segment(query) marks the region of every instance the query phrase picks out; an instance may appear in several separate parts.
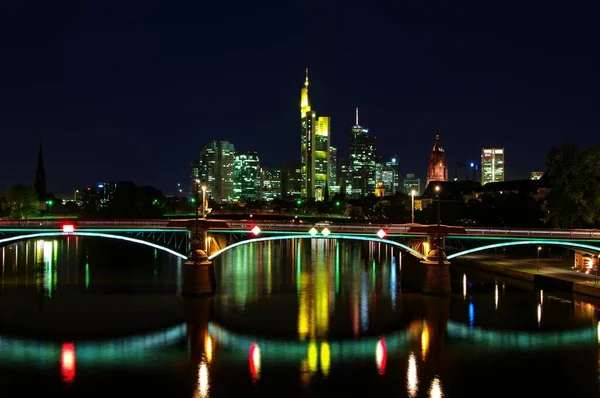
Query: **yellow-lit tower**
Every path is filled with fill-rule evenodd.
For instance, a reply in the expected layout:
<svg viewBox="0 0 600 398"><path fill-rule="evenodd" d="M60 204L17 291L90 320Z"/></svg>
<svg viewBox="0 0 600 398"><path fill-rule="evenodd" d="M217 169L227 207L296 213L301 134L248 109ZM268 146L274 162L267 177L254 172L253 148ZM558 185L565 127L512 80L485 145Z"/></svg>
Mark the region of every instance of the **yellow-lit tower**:
<svg viewBox="0 0 600 398"><path fill-rule="evenodd" d="M304 85L301 90L301 99L300 103L301 113L301 169L302 185L301 194L303 198L309 199L322 200L325 195L325 191L329 186L328 182L330 171L329 151L330 143L330 117L321 117L317 118L316 113L311 109L308 91L309 84L308 71L306 67L306 72Z"/></svg>

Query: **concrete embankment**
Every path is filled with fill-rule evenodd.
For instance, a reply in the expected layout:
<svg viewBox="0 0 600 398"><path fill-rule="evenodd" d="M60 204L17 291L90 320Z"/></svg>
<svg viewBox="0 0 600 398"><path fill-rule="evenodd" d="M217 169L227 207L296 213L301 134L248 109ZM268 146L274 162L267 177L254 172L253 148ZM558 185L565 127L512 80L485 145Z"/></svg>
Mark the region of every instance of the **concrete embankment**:
<svg viewBox="0 0 600 398"><path fill-rule="evenodd" d="M600 298L600 285L595 286L593 280L586 280L576 273L572 275L567 275L569 271L543 265L539 266L524 265L516 262L512 265L503 264L499 265L492 260L474 260L466 258L452 259L452 263L476 269L483 271L534 283L536 287L544 289L572 292Z"/></svg>

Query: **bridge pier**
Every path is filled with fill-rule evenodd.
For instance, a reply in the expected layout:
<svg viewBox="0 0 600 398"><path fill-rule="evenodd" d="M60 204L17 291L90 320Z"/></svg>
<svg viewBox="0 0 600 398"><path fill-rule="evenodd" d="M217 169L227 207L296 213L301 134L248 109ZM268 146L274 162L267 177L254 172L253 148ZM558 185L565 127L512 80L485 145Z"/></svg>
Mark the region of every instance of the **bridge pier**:
<svg viewBox="0 0 600 398"><path fill-rule="evenodd" d="M438 245L437 240L444 238L429 234L428 236L428 240L433 248L426 254L427 258L420 263L427 268L423 288L423 292L427 294L440 295L449 295L451 292L450 275L449 268L450 262L446 260L446 254L442 248L443 244Z"/></svg>

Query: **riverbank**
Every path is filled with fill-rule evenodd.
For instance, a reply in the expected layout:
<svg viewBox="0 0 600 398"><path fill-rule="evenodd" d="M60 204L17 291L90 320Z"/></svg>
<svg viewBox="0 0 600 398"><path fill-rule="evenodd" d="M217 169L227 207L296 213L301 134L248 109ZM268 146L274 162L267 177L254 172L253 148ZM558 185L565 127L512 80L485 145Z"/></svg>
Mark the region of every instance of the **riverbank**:
<svg viewBox="0 0 600 398"><path fill-rule="evenodd" d="M547 259L542 260L538 263L536 259L523 259L519 260L496 259L480 256L469 256L464 258L457 258L452 260L453 263L484 271L530 282L541 287L573 292L590 296L600 298L600 283L597 283L595 277L574 271L569 267L565 266L563 262Z"/></svg>

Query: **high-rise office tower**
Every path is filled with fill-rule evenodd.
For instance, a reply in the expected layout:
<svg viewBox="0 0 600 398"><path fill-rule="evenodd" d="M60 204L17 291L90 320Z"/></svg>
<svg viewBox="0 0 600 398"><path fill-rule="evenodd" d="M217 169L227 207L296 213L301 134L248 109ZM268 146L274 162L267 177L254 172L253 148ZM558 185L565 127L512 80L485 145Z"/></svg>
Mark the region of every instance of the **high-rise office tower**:
<svg viewBox="0 0 600 398"><path fill-rule="evenodd" d="M260 185L261 189L261 199L268 202L282 197L282 170L278 168L262 168L260 173L261 177L261 181Z"/></svg>
<svg viewBox="0 0 600 398"><path fill-rule="evenodd" d="M481 154L481 185L492 182L500 182L504 181L504 148L483 148Z"/></svg>
<svg viewBox="0 0 600 398"><path fill-rule="evenodd" d="M34 185L35 190L39 200L41 201L46 200L47 191L45 171L43 157L42 143L40 141L38 156L38 160Z"/></svg>
<svg viewBox="0 0 600 398"><path fill-rule="evenodd" d="M439 134L437 134L435 138L435 142L429 157L426 186L428 186L430 182L435 181L448 181L448 170L446 161L445 156L445 149L441 146Z"/></svg>
<svg viewBox="0 0 600 398"><path fill-rule="evenodd" d="M400 190L399 181L399 166L396 155L388 161L382 163L381 172L381 176L379 179L383 184L386 194L390 195L394 194Z"/></svg>
<svg viewBox="0 0 600 398"><path fill-rule="evenodd" d="M404 193L408 195L411 195L411 191L414 190L416 195L420 195L421 189L420 182L420 178L417 178L415 174L413 173L408 173L404 178Z"/></svg>
<svg viewBox="0 0 600 398"><path fill-rule="evenodd" d="M297 199L301 198L302 181L301 164L297 162L285 163L282 169L282 199L286 200L290 200Z"/></svg>
<svg viewBox="0 0 600 398"><path fill-rule="evenodd" d="M369 130L359 125L359 109L356 107L355 125L351 128L350 145L349 180L347 183L350 187L352 195L366 195L374 192L376 185L376 137L369 133Z"/></svg>
<svg viewBox="0 0 600 398"><path fill-rule="evenodd" d="M330 119L329 117L318 117L311 107L308 93L309 81L307 67L304 86L301 90L301 99L300 103L301 113L301 166L302 184L301 193L302 197L309 199L322 200L325 195L324 191L329 185L329 177Z"/></svg>
<svg viewBox="0 0 600 398"><path fill-rule="evenodd" d="M233 183L233 167L235 152L234 145L227 140L221 141L213 140L204 147L201 153L201 158L199 167L200 185L206 186L206 197L211 198L217 202L229 202L234 200Z"/></svg>
<svg viewBox="0 0 600 398"><path fill-rule="evenodd" d="M330 192L335 193L339 193L340 191L338 180L338 171L337 148L332 146L331 145L329 152L329 166L330 170L329 175L329 186Z"/></svg>
<svg viewBox="0 0 600 398"><path fill-rule="evenodd" d="M234 156L233 167L233 193L234 201L256 200L260 198L260 172L259 158L257 153L253 151L245 153L239 153Z"/></svg>

